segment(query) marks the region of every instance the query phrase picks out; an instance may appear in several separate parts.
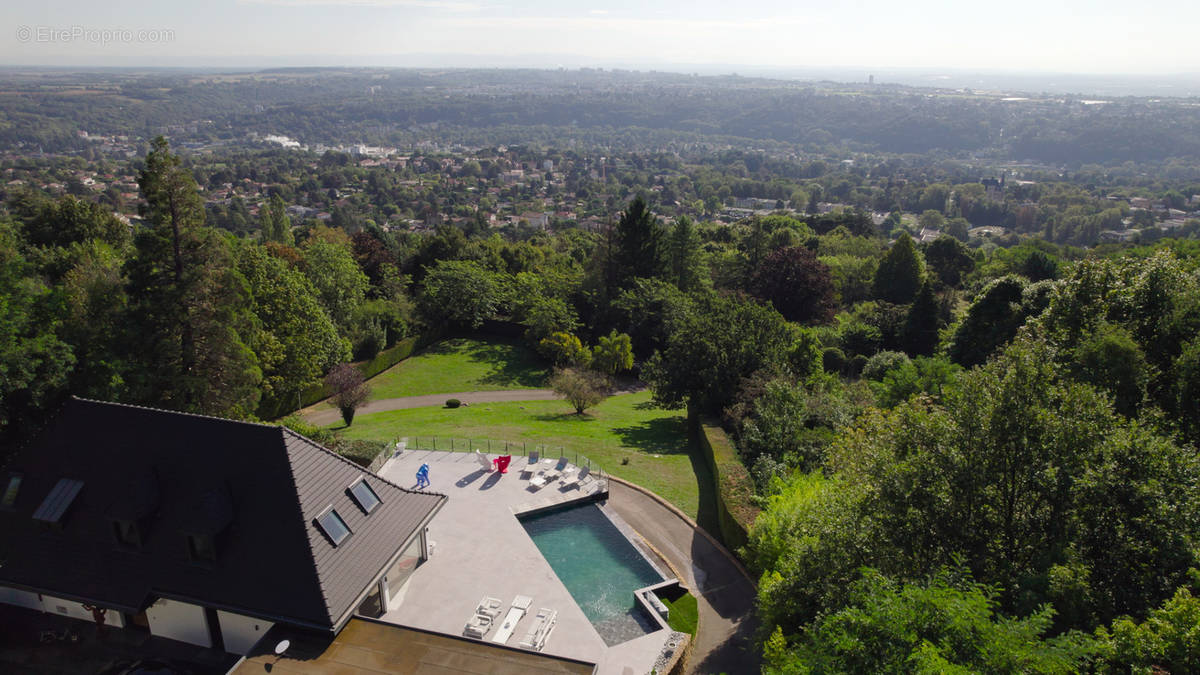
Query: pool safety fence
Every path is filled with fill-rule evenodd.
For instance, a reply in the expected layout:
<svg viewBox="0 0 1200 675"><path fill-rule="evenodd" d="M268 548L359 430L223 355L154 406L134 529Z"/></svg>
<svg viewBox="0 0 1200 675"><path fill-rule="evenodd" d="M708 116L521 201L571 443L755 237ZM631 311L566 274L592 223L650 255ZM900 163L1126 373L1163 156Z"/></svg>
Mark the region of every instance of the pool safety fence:
<svg viewBox="0 0 1200 675"><path fill-rule="evenodd" d="M607 475L598 465L582 454L557 445L495 440L429 436L396 437L393 443L396 452L419 450L428 450L448 452L472 453L476 451L491 455L510 455L514 457L527 457L533 452L537 452L541 459L558 459L565 458L573 465L580 468L587 467L592 478L607 485Z"/></svg>

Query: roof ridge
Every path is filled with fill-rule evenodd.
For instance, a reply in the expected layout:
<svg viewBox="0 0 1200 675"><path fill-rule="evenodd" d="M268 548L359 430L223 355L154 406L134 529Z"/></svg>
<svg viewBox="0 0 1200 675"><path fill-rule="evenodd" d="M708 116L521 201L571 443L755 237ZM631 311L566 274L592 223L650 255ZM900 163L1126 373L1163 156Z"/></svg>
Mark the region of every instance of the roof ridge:
<svg viewBox="0 0 1200 675"><path fill-rule="evenodd" d="M289 433L298 438L310 444L317 449L339 460L375 477L387 484L405 493L417 495L433 495L437 496L448 497L446 493L427 491L423 490L419 491L403 487L385 478L377 472L371 471L367 468L325 447L319 443L285 426L281 426L285 433Z"/></svg>
<svg viewBox="0 0 1200 675"><path fill-rule="evenodd" d="M147 411L164 413L217 421L271 429L278 428L282 425L269 424L229 418L190 412L112 401L107 401L72 395L69 399L85 402Z"/></svg>

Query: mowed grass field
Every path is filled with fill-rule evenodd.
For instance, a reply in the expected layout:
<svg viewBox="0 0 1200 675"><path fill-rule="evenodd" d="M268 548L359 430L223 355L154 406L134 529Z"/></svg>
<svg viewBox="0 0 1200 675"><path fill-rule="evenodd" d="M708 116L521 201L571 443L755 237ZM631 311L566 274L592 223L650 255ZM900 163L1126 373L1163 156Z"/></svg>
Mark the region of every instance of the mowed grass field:
<svg viewBox="0 0 1200 675"><path fill-rule="evenodd" d="M401 362L370 380L372 400L443 393L543 388L551 369L544 360L518 340L481 340L466 338L454 338L439 342Z"/></svg>
<svg viewBox="0 0 1200 675"><path fill-rule="evenodd" d="M407 436L410 446L431 447L432 437L439 437L439 447L447 447L450 438L519 442L564 447L569 456L576 452L589 458L604 471L646 487L665 498L695 519L700 509L700 485L711 485L707 466L689 453L684 411L651 408L649 391L613 396L583 415L577 415L565 401L541 401L482 403L455 409L439 407L415 408L356 416L352 426L339 432L349 438L391 441ZM460 386L445 391L467 391L472 387ZM465 443L460 441L457 447L465 450ZM408 391L398 383L396 390ZM340 422L330 427L340 429Z"/></svg>

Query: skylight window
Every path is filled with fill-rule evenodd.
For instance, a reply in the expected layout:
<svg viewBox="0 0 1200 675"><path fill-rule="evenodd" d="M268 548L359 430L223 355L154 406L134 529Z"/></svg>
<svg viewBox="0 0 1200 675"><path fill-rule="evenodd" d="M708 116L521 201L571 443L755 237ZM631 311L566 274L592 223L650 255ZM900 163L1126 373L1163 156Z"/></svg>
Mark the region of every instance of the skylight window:
<svg viewBox="0 0 1200 675"><path fill-rule="evenodd" d="M318 525L323 532L331 541L336 546L341 544L351 533L350 529L340 515L333 508L329 508L316 519Z"/></svg>
<svg viewBox="0 0 1200 675"><path fill-rule="evenodd" d="M361 478L350 486L349 490L353 498L364 513L370 514L381 502L380 498L365 480Z"/></svg>
<svg viewBox="0 0 1200 675"><path fill-rule="evenodd" d="M13 508L23 478L21 474L11 474L3 492L2 498L0 498L0 508L9 509Z"/></svg>
<svg viewBox="0 0 1200 675"><path fill-rule="evenodd" d="M59 480L32 516L36 520L56 525L60 524L64 516L75 500L84 485L82 481L63 478Z"/></svg>

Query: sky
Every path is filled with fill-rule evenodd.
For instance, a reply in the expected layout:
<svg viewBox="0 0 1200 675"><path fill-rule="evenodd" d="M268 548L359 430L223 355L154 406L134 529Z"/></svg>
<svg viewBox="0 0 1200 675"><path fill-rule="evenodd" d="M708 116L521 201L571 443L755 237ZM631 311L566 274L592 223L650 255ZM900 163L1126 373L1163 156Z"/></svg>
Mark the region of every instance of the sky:
<svg viewBox="0 0 1200 675"><path fill-rule="evenodd" d="M1200 20L1200 2L1155 0L1133 3L1108 0L1012 0L984 2L941 0L742 0L195 0L184 2L173 0L7 0L0 12L6 27L0 35L0 65L244 67L298 66L611 67L674 70L735 69L738 65L771 68L910 68L1053 73L1152 74L1200 73L1200 41L1193 37Z"/></svg>

